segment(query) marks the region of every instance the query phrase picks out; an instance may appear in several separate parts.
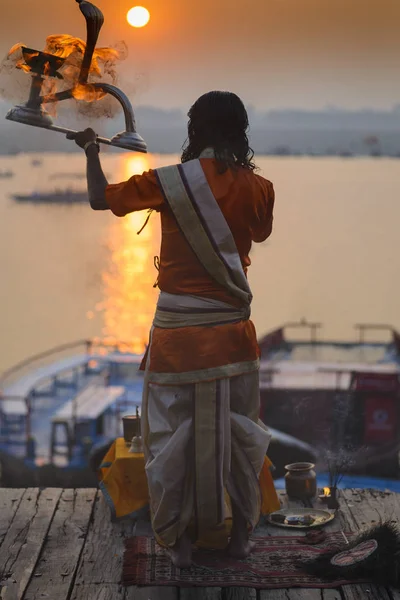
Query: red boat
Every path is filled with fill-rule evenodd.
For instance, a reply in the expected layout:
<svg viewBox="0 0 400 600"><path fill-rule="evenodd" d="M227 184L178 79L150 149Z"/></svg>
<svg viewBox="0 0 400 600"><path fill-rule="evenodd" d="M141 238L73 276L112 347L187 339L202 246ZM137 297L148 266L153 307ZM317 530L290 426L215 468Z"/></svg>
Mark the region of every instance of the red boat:
<svg viewBox="0 0 400 600"><path fill-rule="evenodd" d="M262 355L260 374L261 402L261 417L267 425L289 434L314 446L322 456L329 450L339 451L345 448L354 455L350 472L362 475L397 478L399 474L400 424L400 335L389 325L357 324L358 338L355 342L329 341L317 339L321 324L302 321L276 329L259 340ZM377 333L381 339L377 341L367 340Z"/></svg>

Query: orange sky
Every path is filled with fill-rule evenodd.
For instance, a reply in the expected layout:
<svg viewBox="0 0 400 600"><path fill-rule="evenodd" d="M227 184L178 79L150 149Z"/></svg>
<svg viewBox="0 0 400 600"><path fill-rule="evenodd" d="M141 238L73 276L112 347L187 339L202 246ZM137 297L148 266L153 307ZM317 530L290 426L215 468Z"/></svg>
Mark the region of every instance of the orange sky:
<svg viewBox="0 0 400 600"><path fill-rule="evenodd" d="M210 89L230 89L242 96L245 102L259 108L290 107L320 108L330 104L352 108L367 106L385 108L400 102L400 0L255 0L240 3L233 0L143 0L142 4L151 11L151 23L142 30L130 28L125 19L127 10L136 4L131 0L96 0L107 19L99 39L102 46L124 39L131 53L122 67L126 90L136 89L135 103L169 107L176 106L185 108L200 94ZM85 38L84 21L74 0L20 0L15 2L0 0L1 14L0 49L2 56L12 44L20 41L40 49L48 33L68 33ZM24 12L23 23L20 16Z"/></svg>

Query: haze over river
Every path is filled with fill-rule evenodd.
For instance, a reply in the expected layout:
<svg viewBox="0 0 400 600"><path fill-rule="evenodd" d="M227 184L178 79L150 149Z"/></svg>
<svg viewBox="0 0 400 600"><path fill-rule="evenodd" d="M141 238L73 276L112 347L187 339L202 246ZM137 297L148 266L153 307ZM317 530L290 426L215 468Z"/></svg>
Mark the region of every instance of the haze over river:
<svg viewBox="0 0 400 600"><path fill-rule="evenodd" d="M159 250L159 215L153 213L145 229L137 235L147 216L146 211L118 219L108 212L95 212L85 205L51 205L15 202L10 195L65 189L85 189L84 177L85 160L82 154L26 154L0 158L0 173L12 169L14 177L0 179L0 371L29 356L57 345L95 336L112 337L129 342L140 352L146 342L157 294L153 286L157 276L153 261ZM260 335L283 324L303 317L324 323L321 337L333 339L353 339L355 322L388 323L400 329L400 164L399 159L278 157L257 157L260 173L274 182L276 197L274 232L267 242L254 246L249 277L254 296L252 316ZM111 182L120 181L146 169L178 162L178 156L126 154L102 154L104 169Z"/></svg>

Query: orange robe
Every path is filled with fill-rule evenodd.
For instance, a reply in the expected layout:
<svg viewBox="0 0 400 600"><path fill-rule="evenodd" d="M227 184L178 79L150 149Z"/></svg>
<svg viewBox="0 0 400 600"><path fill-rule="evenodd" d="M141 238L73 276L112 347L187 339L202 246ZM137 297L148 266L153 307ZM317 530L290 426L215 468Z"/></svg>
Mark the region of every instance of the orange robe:
<svg viewBox="0 0 400 600"><path fill-rule="evenodd" d="M213 280L201 264L181 232L172 213L166 204L154 171L150 170L140 175L135 175L125 182L109 185L106 190L106 200L115 216L122 217L131 212L150 209L160 212L162 232L158 285L160 290L173 294L188 294L216 299L240 307L240 302L229 294L225 289ZM206 369L228 364L253 361L260 357L254 324L249 320L237 323L205 327L200 326L171 329L154 328L152 339L149 371L162 373L176 373ZM249 256L252 242L261 242L268 238L272 230L274 198L274 190L271 182L244 168L233 171L229 169L223 174L218 173L215 158L200 158L201 164L212 192L232 232L245 273L251 263ZM193 339L197 350L193 352Z"/></svg>

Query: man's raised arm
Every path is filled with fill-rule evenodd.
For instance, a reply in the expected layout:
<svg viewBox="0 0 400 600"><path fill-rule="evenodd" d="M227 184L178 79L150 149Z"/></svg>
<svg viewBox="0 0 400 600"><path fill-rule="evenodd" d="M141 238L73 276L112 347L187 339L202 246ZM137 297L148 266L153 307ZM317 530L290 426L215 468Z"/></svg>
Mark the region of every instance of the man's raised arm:
<svg viewBox="0 0 400 600"><path fill-rule="evenodd" d="M96 133L90 128L78 133L74 138L77 145L85 150L87 158L87 179L88 193L90 205L93 210L105 210L109 209L106 199L105 191L108 183L101 166L99 155L99 146Z"/></svg>

